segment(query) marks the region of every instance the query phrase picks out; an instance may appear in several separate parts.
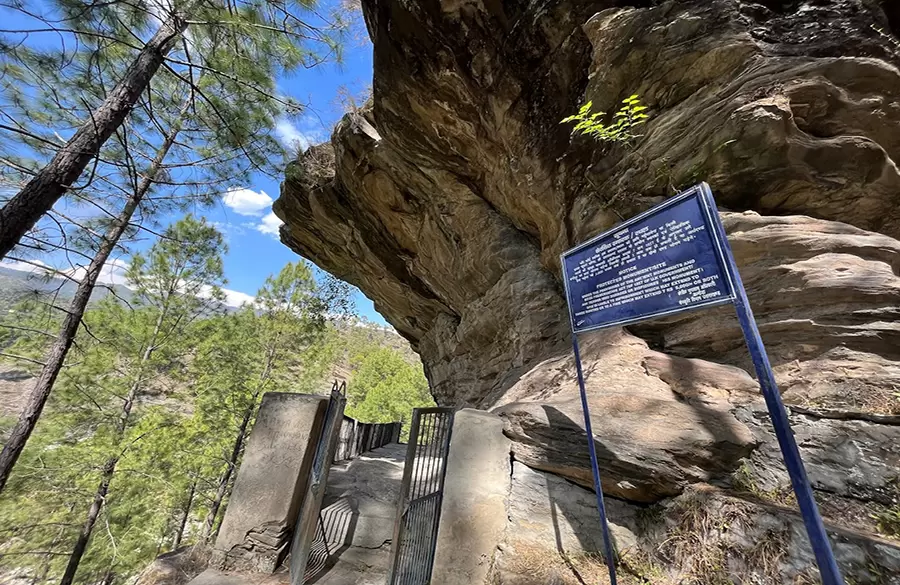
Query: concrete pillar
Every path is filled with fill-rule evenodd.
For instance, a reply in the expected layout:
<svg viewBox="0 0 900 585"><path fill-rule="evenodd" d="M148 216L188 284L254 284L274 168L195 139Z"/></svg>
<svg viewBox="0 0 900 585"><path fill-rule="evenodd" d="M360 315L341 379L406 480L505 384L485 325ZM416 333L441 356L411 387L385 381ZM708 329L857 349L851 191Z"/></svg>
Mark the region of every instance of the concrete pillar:
<svg viewBox="0 0 900 585"><path fill-rule="evenodd" d="M484 411L464 409L455 414L447 465L442 507L431 583L443 585L468 585L485 582L497 547L503 538L507 522L507 503L511 478L511 441L503 435L503 424L500 416Z"/></svg>
<svg viewBox="0 0 900 585"><path fill-rule="evenodd" d="M222 570L272 573L279 566L290 547L290 540L308 480L329 399L323 396L283 393L267 393L263 397L245 452L213 551L210 566Z"/></svg>

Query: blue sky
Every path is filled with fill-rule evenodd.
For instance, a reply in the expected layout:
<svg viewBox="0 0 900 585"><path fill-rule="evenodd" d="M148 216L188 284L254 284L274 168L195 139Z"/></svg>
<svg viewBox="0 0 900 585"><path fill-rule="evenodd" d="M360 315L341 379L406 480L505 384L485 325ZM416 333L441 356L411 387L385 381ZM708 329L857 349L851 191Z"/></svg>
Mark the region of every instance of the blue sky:
<svg viewBox="0 0 900 585"><path fill-rule="evenodd" d="M279 221L271 211L271 204L279 195L281 177L270 177L258 172L246 184L227 194L214 207L198 212L217 225L225 234L229 248L225 260L225 271L232 302L254 294L269 275L276 273L287 263L296 261L300 258L278 240ZM312 69L304 69L278 80L278 88L282 94L308 105L308 109L297 117L280 119L275 129L276 137L292 151L298 143L303 147L328 140L333 126L342 116L344 108L339 97L341 93L357 96L364 94L372 84L372 47L367 38L361 16L357 14L352 33L345 43L341 63L328 63ZM374 309L373 303L355 288L354 298L359 315L380 324L387 324ZM122 258L113 260L104 281L122 282ZM342 0L324 0L320 2L321 13L327 13L341 5ZM11 27L20 24L15 14L4 10L5 17L12 17ZM35 259L62 268L53 258ZM7 266L28 269L27 265L6 262Z"/></svg>
<svg viewBox="0 0 900 585"><path fill-rule="evenodd" d="M217 222L226 235L229 245L225 266L229 289L253 295L268 275L278 272L286 263L298 260L298 256L278 241L277 228L280 223L271 212L271 201L277 198L280 190L280 179L257 174L244 189L225 196L220 204L206 212L207 219ZM310 106L304 114L293 120L281 119L276 129L277 137L288 146L298 141L303 145L329 140L332 126L342 117L343 111L338 95L342 88L354 95L360 95L372 85L372 47L364 33L364 27L359 16L354 33L344 46L343 62L339 65L331 63L309 70L304 70L279 80L279 87L282 93ZM373 303L357 290L355 296L357 309L363 317L384 325L384 320L374 309ZM326 10L338 2L324 2L322 7Z"/></svg>

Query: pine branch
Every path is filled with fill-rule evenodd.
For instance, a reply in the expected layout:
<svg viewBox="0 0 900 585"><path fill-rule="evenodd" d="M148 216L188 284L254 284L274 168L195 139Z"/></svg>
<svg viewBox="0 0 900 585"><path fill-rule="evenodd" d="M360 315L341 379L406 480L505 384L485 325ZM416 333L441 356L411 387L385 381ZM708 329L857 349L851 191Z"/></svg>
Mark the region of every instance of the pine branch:
<svg viewBox="0 0 900 585"><path fill-rule="evenodd" d="M45 363L34 359L6 352L0 351L0 357L5 357L11 359L23 361L31 363L42 366L46 365Z"/></svg>
<svg viewBox="0 0 900 585"><path fill-rule="evenodd" d="M226 117L222 115L215 103L195 84L186 79L176 71L167 63L163 62L163 66L179 79L190 86L194 92L202 98L212 110L220 122L234 134L232 127ZM238 146L247 158L253 168L267 176L271 174L251 160L253 159L243 146L243 145Z"/></svg>
<svg viewBox="0 0 900 585"><path fill-rule="evenodd" d="M56 334L52 334L45 331L21 326L13 325L6 323L0 322L0 327L3 327L9 329L34 333L45 336L51 338L55 338Z"/></svg>
<svg viewBox="0 0 900 585"><path fill-rule="evenodd" d="M38 268L47 273L51 273L63 278L65 278L73 282L78 283L79 281L70 275L64 272L48 266L22 258L10 255L6 257L14 261L24 263Z"/></svg>
<svg viewBox="0 0 900 585"><path fill-rule="evenodd" d="M66 34L70 34L78 36L85 36L95 38L99 38L120 44L139 51L142 47L138 45L131 44L126 42L121 39L93 31L60 27L49 27L47 28L25 29L0 29L0 33L11 34L21 34L25 35L45 33L55 33L59 35Z"/></svg>

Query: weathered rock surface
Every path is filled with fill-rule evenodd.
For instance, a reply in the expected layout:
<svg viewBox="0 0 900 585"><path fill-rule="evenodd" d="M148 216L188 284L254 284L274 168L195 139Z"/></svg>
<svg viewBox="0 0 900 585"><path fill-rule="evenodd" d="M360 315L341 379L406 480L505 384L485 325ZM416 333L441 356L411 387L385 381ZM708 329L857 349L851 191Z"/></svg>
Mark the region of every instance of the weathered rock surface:
<svg viewBox="0 0 900 585"><path fill-rule="evenodd" d="M746 1L728 0L491 2L444 0L363 0L375 55L374 106L342 120L330 144L314 148L290 167L274 211L285 221L281 240L299 253L362 289L420 355L439 404L493 408L504 417L516 460L590 486L558 261L559 252L699 180L711 182L786 402L796 407L793 418L813 484L835 519L858 507L856 527L873 532L879 526L870 516L900 506L896 475L900 374L900 106L900 16L896 3L873 0ZM677 497L693 484L706 483L779 501L786 494L783 468L733 314L721 309L586 337L584 354L605 492L638 503ZM632 146L614 147L571 136L558 122L588 99L607 112L634 92L650 107L651 119Z"/></svg>
<svg viewBox="0 0 900 585"><path fill-rule="evenodd" d="M755 391L754 379L738 368L668 356L650 350L644 341L619 330L592 336L582 347L582 357L589 365L585 373L590 406L594 417L593 429L606 492L629 500L650 502L680 493L687 484L728 476L756 445L750 430L731 413L728 392ZM496 409L505 419L516 459L536 468L560 474L588 487L593 484L585 441L583 418L571 351L567 351L536 366L507 391L502 400L515 400Z"/></svg>
<svg viewBox="0 0 900 585"><path fill-rule="evenodd" d="M636 506L614 498L605 499L611 532L621 562L619 572L624 583L795 583L814 578L810 570L813 560L800 516L785 508L728 496L720 490L699 484L677 497L651 507ZM577 584L581 582L607 582L607 570L601 558L584 552L604 550L594 494L555 475L537 471L517 462L513 466L508 499L509 523L494 559L494 583L513 585ZM845 528L831 528L835 554L848 576L860 583L900 583L900 546ZM880 566L881 575L872 570Z"/></svg>
<svg viewBox="0 0 900 585"><path fill-rule="evenodd" d="M189 582L206 568L210 551L198 545L178 548L179 549L159 556L145 569L137 577L134 585L183 585Z"/></svg>

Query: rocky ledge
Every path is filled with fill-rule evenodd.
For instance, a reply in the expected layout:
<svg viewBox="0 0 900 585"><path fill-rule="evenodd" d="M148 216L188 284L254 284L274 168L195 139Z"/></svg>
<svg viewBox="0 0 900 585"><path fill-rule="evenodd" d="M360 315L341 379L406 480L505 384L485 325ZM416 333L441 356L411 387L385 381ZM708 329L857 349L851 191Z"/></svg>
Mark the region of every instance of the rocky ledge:
<svg viewBox="0 0 900 585"><path fill-rule="evenodd" d="M315 147L289 166L275 213L284 220L282 242L328 271L360 287L420 355L438 403L492 409L503 416L517 462L590 487L558 259L560 252L702 179L712 185L824 514L892 552L856 560L855 580L878 583L900 535L900 170L900 5L889 0L796 0L600 1L362 0L375 55L374 97L371 106L345 116L328 144ZM786 475L733 313L721 309L585 336L584 358L606 493L638 506L664 506L706 485L759 506L754 514L771 515L769 506L793 505ZM625 146L609 146L571 135L559 121L588 99L607 112L630 94L638 94L652 115L641 136Z"/></svg>

